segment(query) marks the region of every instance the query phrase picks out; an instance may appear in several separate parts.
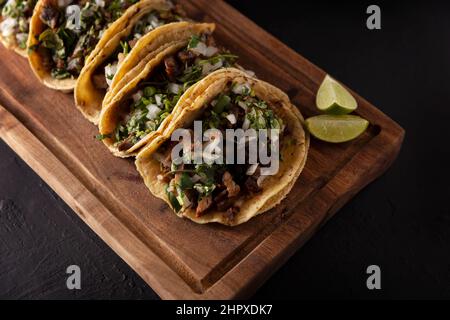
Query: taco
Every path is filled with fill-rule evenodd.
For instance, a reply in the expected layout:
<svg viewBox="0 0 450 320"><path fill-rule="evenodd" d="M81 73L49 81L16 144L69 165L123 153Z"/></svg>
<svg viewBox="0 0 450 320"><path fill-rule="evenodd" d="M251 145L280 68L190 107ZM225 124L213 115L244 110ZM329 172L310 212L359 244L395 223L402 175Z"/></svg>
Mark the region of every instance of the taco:
<svg viewBox="0 0 450 320"><path fill-rule="evenodd" d="M30 23L30 35L28 39L29 59L31 67L38 78L48 87L66 92L70 92L74 89L76 81L82 69L96 54L94 49L99 41L105 45L111 37L104 32L114 21L121 17L124 12L139 0L39 0L36 7Z"/></svg>
<svg viewBox="0 0 450 320"><path fill-rule="evenodd" d="M92 122L97 124L103 100L112 83L119 66L128 54L137 44L140 38L164 25L182 20L184 15L178 6L171 5L171 2L164 0L142 0L131 8L105 31L105 36L110 40L106 43L98 43L96 49L97 53L90 63L85 66L79 76L75 89L75 102L77 106L86 118ZM156 50L156 44L153 43L140 50Z"/></svg>
<svg viewBox="0 0 450 320"><path fill-rule="evenodd" d="M286 94L269 84L251 77L237 69L225 69L213 73L205 90L189 99L194 102L182 110L176 115L162 135L150 142L137 156L136 165L146 185L154 195L166 201L179 217L184 217L201 224L214 222L234 226L245 222L257 215L267 211L279 204L289 192L302 171L306 161L309 144L309 137L303 128L303 119L297 108L291 104ZM173 156L174 149L179 143L170 140L176 129L185 128L192 134L195 121L201 121L202 130L213 128L222 134L225 146L227 138L226 129L235 129L274 130L279 136L271 135L266 144L273 152L272 146L278 141L279 151L276 155L279 160L279 168L268 175L270 164L261 161L259 156L250 164L250 157L248 153L240 164L227 164L238 162L208 163L204 150L211 141L203 142L203 163L193 163L194 156L190 152L180 154L178 159L185 159L181 164L176 162ZM241 141L240 146L248 150L249 139ZM235 144L237 140L231 138L231 144ZM195 145L199 141L191 141ZM227 148L223 154L229 153Z"/></svg>
<svg viewBox="0 0 450 320"><path fill-rule="evenodd" d="M27 44L30 22L37 0L0 0L0 41L6 48L14 50L23 57L27 57Z"/></svg>
<svg viewBox="0 0 450 320"><path fill-rule="evenodd" d="M110 91L106 95L99 122L100 136L115 156L124 157L136 155L140 148L150 141L164 129L178 111L186 102L186 98L191 97L190 93L200 89L204 84L193 86L215 70L233 65L237 57L224 50L220 49L215 43L212 34L215 24L206 24L181 22L164 26L142 38L137 44L134 50L126 58L119 69ZM160 43L162 39L166 45L159 45L157 50L147 53L148 43L155 44ZM119 81L120 71L124 74Z"/></svg>

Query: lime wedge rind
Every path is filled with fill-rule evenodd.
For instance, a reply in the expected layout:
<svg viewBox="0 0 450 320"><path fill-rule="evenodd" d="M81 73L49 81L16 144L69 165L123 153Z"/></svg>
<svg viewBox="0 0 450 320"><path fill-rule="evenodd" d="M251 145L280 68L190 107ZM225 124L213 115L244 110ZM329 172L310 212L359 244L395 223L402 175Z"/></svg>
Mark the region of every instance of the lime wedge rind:
<svg viewBox="0 0 450 320"><path fill-rule="evenodd" d="M338 115L343 115L348 114L356 110L358 106L357 102L353 96L339 83L328 75L324 79L318 91L316 98L316 104L319 110L327 114Z"/></svg>
<svg viewBox="0 0 450 320"><path fill-rule="evenodd" d="M316 138L323 141L331 143L344 143L355 139L367 130L369 123L368 121L358 116L352 115L342 115L338 116L334 115L321 115L310 118L306 120L306 126L309 132Z"/></svg>

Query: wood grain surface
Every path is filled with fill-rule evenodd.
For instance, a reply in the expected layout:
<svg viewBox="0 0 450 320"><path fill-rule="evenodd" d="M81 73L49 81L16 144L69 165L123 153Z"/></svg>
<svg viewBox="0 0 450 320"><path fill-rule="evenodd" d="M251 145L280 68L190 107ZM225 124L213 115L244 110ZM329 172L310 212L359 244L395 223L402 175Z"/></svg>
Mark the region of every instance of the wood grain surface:
<svg viewBox="0 0 450 320"><path fill-rule="evenodd" d="M371 126L365 134L356 140L346 144L332 145L313 140L305 169L288 197L275 209L243 225L233 228L216 225L202 226L177 218L165 204L151 196L141 180L132 161L113 157L101 142L95 140L96 128L86 121L75 108L72 95L59 93L43 87L33 76L26 60L1 47L0 75L0 137L60 195L63 200L164 299L219 299L242 298L249 296L323 224L354 195L386 170L398 154L404 135L403 129L373 106L355 94L360 106L357 113L370 121ZM268 81L286 91L305 116L316 114L314 104L315 94L325 73L271 36L222 1L191 0L180 2L193 19L217 22L217 40L241 57L240 64L256 72L261 79Z"/></svg>

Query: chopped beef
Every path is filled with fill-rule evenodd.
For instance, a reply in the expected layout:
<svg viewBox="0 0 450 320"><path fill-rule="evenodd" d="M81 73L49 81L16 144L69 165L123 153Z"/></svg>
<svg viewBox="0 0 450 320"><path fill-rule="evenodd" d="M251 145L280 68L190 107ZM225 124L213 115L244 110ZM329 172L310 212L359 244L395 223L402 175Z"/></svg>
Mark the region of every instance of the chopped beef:
<svg viewBox="0 0 450 320"><path fill-rule="evenodd" d="M65 67L65 61L63 59L57 58L56 61L56 68L60 69L64 69Z"/></svg>
<svg viewBox="0 0 450 320"><path fill-rule="evenodd" d="M51 69L53 66L53 61L50 54L48 49L42 46L39 46L37 50L37 53L38 51L40 57L42 57L42 64L45 69Z"/></svg>
<svg viewBox="0 0 450 320"><path fill-rule="evenodd" d="M57 28L58 24L59 16L59 10L53 5L52 1L48 0L45 0L43 6L40 16L40 19L51 28L53 29Z"/></svg>
<svg viewBox="0 0 450 320"><path fill-rule="evenodd" d="M228 194L227 190L224 190L222 191L214 197L214 201L215 203L219 203L224 201L227 200L228 196Z"/></svg>
<svg viewBox="0 0 450 320"><path fill-rule="evenodd" d="M119 151L125 151L133 147L134 143L133 145L132 139L133 141L133 136L130 135L127 139L123 140L117 147Z"/></svg>
<svg viewBox="0 0 450 320"><path fill-rule="evenodd" d="M206 35L206 37L205 44L209 47L217 47L214 37L211 35Z"/></svg>
<svg viewBox="0 0 450 320"><path fill-rule="evenodd" d="M217 210L222 211L222 212L226 211L230 208L236 203L237 197L231 197L229 198L223 199L222 201L218 202L216 202L216 206Z"/></svg>
<svg viewBox="0 0 450 320"><path fill-rule="evenodd" d="M161 12L160 15L161 18L167 20L172 19L172 15L174 14L180 17L186 17L187 14L186 13L183 7L178 3L176 3L171 13L170 11L165 12Z"/></svg>
<svg viewBox="0 0 450 320"><path fill-rule="evenodd" d="M161 163L163 167L166 171L170 171L171 169L171 165L172 161L171 156L171 152L168 152L163 158L161 162Z"/></svg>
<svg viewBox="0 0 450 320"><path fill-rule="evenodd" d="M234 220L235 215L239 213L240 209L239 207L233 206L229 208L226 213L227 216L230 221Z"/></svg>
<svg viewBox="0 0 450 320"><path fill-rule="evenodd" d="M24 8L23 11L24 16L30 16L31 18L33 11L33 7L28 3L27 3Z"/></svg>
<svg viewBox="0 0 450 320"><path fill-rule="evenodd" d="M227 171L223 174L222 181L225 186L226 186L229 198L234 197L238 195L240 191L240 189L239 185L234 182L233 179L232 175Z"/></svg>
<svg viewBox="0 0 450 320"><path fill-rule="evenodd" d="M176 60L173 56L171 56L164 59L165 69L165 71L167 75L171 81L175 81L177 76L180 74L181 70Z"/></svg>
<svg viewBox="0 0 450 320"><path fill-rule="evenodd" d="M230 109L230 113L231 113L236 116L237 122L237 127L241 128L243 123L245 120L245 110L240 107L234 104L233 104Z"/></svg>
<svg viewBox="0 0 450 320"><path fill-rule="evenodd" d="M213 202L212 200L212 196L210 195L207 196L202 198L198 203L196 210L196 215L197 217L201 217L211 206Z"/></svg>
<svg viewBox="0 0 450 320"><path fill-rule="evenodd" d="M188 63L188 64L192 63L193 60L195 60L196 56L191 50L182 50L184 51L180 51L177 55L178 59L184 64Z"/></svg>
<svg viewBox="0 0 450 320"><path fill-rule="evenodd" d="M67 69L70 72L75 74L79 74L81 71L83 62L81 57L73 57L68 60Z"/></svg>
<svg viewBox="0 0 450 320"><path fill-rule="evenodd" d="M107 89L108 87L108 86L105 75L103 74L94 74L92 77L93 83L96 88L101 89Z"/></svg>
<svg viewBox="0 0 450 320"><path fill-rule="evenodd" d="M255 175L248 177L245 182L245 187L248 192L254 194L261 192L262 189L259 187L257 182L258 178L256 175Z"/></svg>
<svg viewBox="0 0 450 320"><path fill-rule="evenodd" d="M134 47L138 41L140 39L134 39L129 41L128 42L128 46L129 44L130 48L134 48Z"/></svg>
<svg viewBox="0 0 450 320"><path fill-rule="evenodd" d="M87 37L85 36L81 36L77 42L73 51L73 52L70 57L72 58L79 57L83 56L83 51L86 50L84 49L90 45L90 44L86 42Z"/></svg>

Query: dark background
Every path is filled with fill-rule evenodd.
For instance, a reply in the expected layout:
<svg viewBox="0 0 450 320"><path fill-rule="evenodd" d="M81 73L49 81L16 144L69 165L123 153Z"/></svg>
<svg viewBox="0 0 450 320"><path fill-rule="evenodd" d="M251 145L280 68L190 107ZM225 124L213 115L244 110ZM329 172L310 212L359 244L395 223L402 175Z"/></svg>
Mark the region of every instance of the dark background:
<svg viewBox="0 0 450 320"><path fill-rule="evenodd" d="M340 298L450 298L450 222L448 168L450 158L448 148L450 124L450 4L443 2L374 2L382 8L382 30L370 31L366 28L366 8L370 3L336 3L324 1L305 2L299 1L235 1L229 3L304 56L353 89L401 124L406 129L406 138L399 158L385 175L362 191L277 272L255 295L255 299ZM119 299L123 298L156 299L157 295L68 208L4 143L0 141L0 298L41 299L59 298L68 299ZM71 264L80 265L82 272L82 290L68 291L65 285L65 268ZM370 291L366 288L366 267L373 264L379 265L382 273L382 290Z"/></svg>

